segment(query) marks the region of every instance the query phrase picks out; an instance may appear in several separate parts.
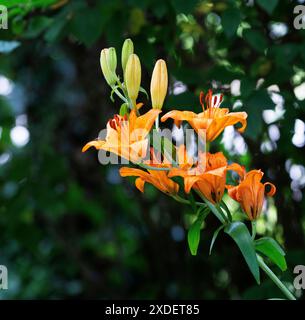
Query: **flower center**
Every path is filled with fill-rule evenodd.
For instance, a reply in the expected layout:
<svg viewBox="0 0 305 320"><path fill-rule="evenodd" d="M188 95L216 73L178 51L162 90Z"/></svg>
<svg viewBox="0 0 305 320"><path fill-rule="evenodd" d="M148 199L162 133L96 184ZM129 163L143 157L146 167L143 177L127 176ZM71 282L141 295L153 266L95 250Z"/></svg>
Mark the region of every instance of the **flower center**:
<svg viewBox="0 0 305 320"><path fill-rule="evenodd" d="M213 95L213 94L212 90L208 90L208 92L205 96L203 92L200 93L200 98L199 96L200 103L203 109L204 111L205 109L205 104L206 104L207 109L218 108L220 105L223 99L223 94ZM203 102L205 101L205 103Z"/></svg>
<svg viewBox="0 0 305 320"><path fill-rule="evenodd" d="M127 121L127 115L124 115L124 117L121 116L116 114L113 118L108 121L110 122L108 122L111 128L115 130L118 130L118 128L121 128L123 123L126 121Z"/></svg>

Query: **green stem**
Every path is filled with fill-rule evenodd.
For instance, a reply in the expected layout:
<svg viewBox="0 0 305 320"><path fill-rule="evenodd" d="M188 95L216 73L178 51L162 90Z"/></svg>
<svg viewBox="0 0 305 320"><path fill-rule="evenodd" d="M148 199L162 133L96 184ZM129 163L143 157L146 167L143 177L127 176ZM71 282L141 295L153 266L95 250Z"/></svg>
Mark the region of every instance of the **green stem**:
<svg viewBox="0 0 305 320"><path fill-rule="evenodd" d="M114 85L112 88L115 93L116 93L118 97L126 103L128 103L128 100L116 89L115 89Z"/></svg>
<svg viewBox="0 0 305 320"><path fill-rule="evenodd" d="M257 254L258 263L262 269L277 286L282 292L289 300L296 300L296 298L294 296L288 289L273 272L266 264L262 258L262 257Z"/></svg>
<svg viewBox="0 0 305 320"><path fill-rule="evenodd" d="M172 168L164 167L156 167L144 164L145 163L142 163L140 162L135 164L140 165L138 166L142 167L149 170L162 171L170 171L171 169Z"/></svg>
<svg viewBox="0 0 305 320"><path fill-rule="evenodd" d="M159 114L155 120L155 128L158 132L159 131Z"/></svg>
<svg viewBox="0 0 305 320"><path fill-rule="evenodd" d="M123 94L125 97L126 102L129 106L130 110L133 110L131 109L136 108L136 101L132 101L128 96L128 92L127 91L124 87L120 80L118 79L117 81L118 87L122 90ZM136 110L138 116L139 114L139 113L137 109Z"/></svg>
<svg viewBox="0 0 305 320"><path fill-rule="evenodd" d="M210 142L206 141L206 150L204 151L209 152L210 146Z"/></svg>
<svg viewBox="0 0 305 320"><path fill-rule="evenodd" d="M220 221L221 223L226 225L228 221L227 218L221 210L219 210L209 201L198 191L196 191L197 193L210 209L213 213Z"/></svg>
<svg viewBox="0 0 305 320"><path fill-rule="evenodd" d="M176 201L184 204L190 204L192 203L188 200L183 198L178 195L174 195L176 196L172 196ZM201 206L207 207L208 206L204 203L200 202L195 202L196 205Z"/></svg>
<svg viewBox="0 0 305 320"><path fill-rule="evenodd" d="M118 78L117 82L119 87L122 91L125 97L126 96L127 97L128 96L127 91L127 89L126 91L122 84L120 80Z"/></svg>
<svg viewBox="0 0 305 320"><path fill-rule="evenodd" d="M220 205L223 207L227 214L229 221L232 222L232 215L229 209L226 204L223 200L221 200Z"/></svg>
<svg viewBox="0 0 305 320"><path fill-rule="evenodd" d="M252 240L255 240L256 232L256 221L254 220L255 221L251 221L252 231Z"/></svg>

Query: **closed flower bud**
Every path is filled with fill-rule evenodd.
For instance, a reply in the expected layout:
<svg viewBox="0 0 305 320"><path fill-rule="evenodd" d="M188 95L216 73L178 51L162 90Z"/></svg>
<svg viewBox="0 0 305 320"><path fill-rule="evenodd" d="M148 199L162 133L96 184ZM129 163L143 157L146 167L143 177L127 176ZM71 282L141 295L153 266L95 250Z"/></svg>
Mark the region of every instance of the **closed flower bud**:
<svg viewBox="0 0 305 320"><path fill-rule="evenodd" d="M101 51L100 62L103 75L104 75L105 79L110 86L112 86L116 83L117 79L117 77L115 71L117 62L115 50L114 48L109 48L111 49L106 48Z"/></svg>
<svg viewBox="0 0 305 320"><path fill-rule="evenodd" d="M114 47L110 47L112 48L109 48L108 55L108 60L107 58L109 68L112 72L116 73L117 62L117 58L116 51Z"/></svg>
<svg viewBox="0 0 305 320"><path fill-rule="evenodd" d="M125 72L126 66L129 56L134 53L134 47L133 43L131 39L126 39L124 42L122 49L121 62L122 63L123 75Z"/></svg>
<svg viewBox="0 0 305 320"><path fill-rule="evenodd" d="M125 76L125 82L129 98L131 99L133 103L135 103L139 92L141 80L141 66L140 61L137 55L135 54L131 54L128 60L126 65Z"/></svg>
<svg viewBox="0 0 305 320"><path fill-rule="evenodd" d="M168 77L166 64L164 60L161 59L156 62L153 72L151 80L151 85L150 87L152 103L152 108L157 109L161 109L163 105L165 97L166 97L168 85Z"/></svg>

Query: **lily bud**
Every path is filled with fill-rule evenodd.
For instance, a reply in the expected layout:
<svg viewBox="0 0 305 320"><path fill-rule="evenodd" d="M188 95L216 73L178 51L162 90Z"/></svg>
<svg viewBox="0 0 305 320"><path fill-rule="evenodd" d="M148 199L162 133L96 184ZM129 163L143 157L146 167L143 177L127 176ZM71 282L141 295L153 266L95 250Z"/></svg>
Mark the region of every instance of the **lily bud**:
<svg viewBox="0 0 305 320"><path fill-rule="evenodd" d="M131 54L128 59L126 66L125 75L125 82L129 98L131 99L133 103L135 103L139 92L141 80L141 66L140 61L137 55L135 54Z"/></svg>
<svg viewBox="0 0 305 320"><path fill-rule="evenodd" d="M105 79L110 86L112 86L116 83L117 79L117 77L115 71L117 63L115 48L109 48L111 49L106 48L101 51L100 60L101 67L103 75L104 75Z"/></svg>
<svg viewBox="0 0 305 320"><path fill-rule="evenodd" d="M122 63L123 75L125 72L126 66L129 56L134 53L134 47L133 43L131 39L126 39L124 42L122 49L121 62Z"/></svg>
<svg viewBox="0 0 305 320"><path fill-rule="evenodd" d="M116 73L117 62L117 58L116 51L114 47L110 47L112 48L109 48L108 54L108 58L107 60L110 71L113 71L111 72Z"/></svg>
<svg viewBox="0 0 305 320"><path fill-rule="evenodd" d="M152 103L152 108L157 109L161 109L163 105L165 97L166 97L168 85L168 77L166 64L164 60L160 59L156 62L153 72L151 80L151 84L150 88Z"/></svg>

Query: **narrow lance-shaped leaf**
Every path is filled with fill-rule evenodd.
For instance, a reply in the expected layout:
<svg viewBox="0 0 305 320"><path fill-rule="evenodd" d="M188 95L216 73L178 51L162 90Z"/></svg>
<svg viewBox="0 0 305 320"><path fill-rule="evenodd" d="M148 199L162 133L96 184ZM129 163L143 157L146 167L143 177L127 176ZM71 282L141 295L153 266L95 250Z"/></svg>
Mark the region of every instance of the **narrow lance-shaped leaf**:
<svg viewBox="0 0 305 320"><path fill-rule="evenodd" d="M148 100L149 100L149 96L146 90L142 87L140 87L139 91L142 93L144 93L147 99Z"/></svg>
<svg viewBox="0 0 305 320"><path fill-rule="evenodd" d="M118 87L119 86L114 86L112 89L110 96L111 101L114 102L115 102L113 95L117 89Z"/></svg>
<svg viewBox="0 0 305 320"><path fill-rule="evenodd" d="M278 243L273 239L269 237L265 237L255 241L255 249L260 252L267 256L271 261L279 267L281 271L285 271L287 268L287 266L285 258L285 253Z"/></svg>
<svg viewBox="0 0 305 320"><path fill-rule="evenodd" d="M200 233L202 224L209 211L209 210L204 209L204 210L199 209L200 212L197 218L191 226L188 232L188 242L190 250L192 255L196 255L197 253L198 246L200 241Z"/></svg>
<svg viewBox="0 0 305 320"><path fill-rule="evenodd" d="M212 238L209 251L209 254L210 256L215 242L219 233L225 226L223 225L221 226L215 230L215 231Z"/></svg>
<svg viewBox="0 0 305 320"><path fill-rule="evenodd" d="M226 227L224 231L231 236L238 246L246 261L250 270L259 285L260 282L259 266L257 259L253 241L249 232L245 224L241 222L237 221L232 223L231 223Z"/></svg>

